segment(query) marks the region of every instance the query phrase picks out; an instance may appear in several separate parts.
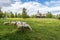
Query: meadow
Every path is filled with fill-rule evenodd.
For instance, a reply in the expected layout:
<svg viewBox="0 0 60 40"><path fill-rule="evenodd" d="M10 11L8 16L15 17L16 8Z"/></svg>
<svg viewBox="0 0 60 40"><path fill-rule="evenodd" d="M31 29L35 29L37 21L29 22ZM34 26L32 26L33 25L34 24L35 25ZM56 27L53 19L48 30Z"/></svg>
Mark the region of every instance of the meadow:
<svg viewBox="0 0 60 40"><path fill-rule="evenodd" d="M0 40L60 40L60 20L56 19L42 18L29 18L25 19L19 18L9 18L6 20L0 19ZM10 24L6 26L3 24L5 21L15 21L18 20L26 22L31 26L33 30L31 31L33 32L31 32L27 30L25 32L21 32L17 30L16 26Z"/></svg>

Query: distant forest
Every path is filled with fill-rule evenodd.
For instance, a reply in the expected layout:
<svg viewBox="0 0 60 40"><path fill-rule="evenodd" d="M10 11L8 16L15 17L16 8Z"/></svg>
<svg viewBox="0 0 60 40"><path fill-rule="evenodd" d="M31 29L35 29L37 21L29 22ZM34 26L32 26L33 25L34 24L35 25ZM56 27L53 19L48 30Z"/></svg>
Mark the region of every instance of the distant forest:
<svg viewBox="0 0 60 40"><path fill-rule="evenodd" d="M26 11L26 8L23 8L22 13L18 13L8 12L10 13L6 12L2 12L0 8L0 18L59 18L60 16L60 14L54 15L50 12L48 12L45 14L43 14L38 11L37 10L37 14L33 15L35 14L31 15L28 15Z"/></svg>

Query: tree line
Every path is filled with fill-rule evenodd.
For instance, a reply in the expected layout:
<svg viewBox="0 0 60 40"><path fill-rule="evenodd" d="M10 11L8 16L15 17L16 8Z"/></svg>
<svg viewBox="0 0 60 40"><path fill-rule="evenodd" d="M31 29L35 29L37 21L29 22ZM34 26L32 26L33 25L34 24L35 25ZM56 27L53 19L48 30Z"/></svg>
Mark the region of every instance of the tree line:
<svg viewBox="0 0 60 40"><path fill-rule="evenodd" d="M26 8L23 8L22 13L15 13L15 14L11 12L10 13L6 12L4 14L1 10L0 8L0 18L38 18L37 15L31 15L29 16L26 11ZM60 13L59 15L54 15L50 12L46 13L45 19L46 18L55 18L60 17ZM42 13L39 13L39 11L36 13L41 16Z"/></svg>
<svg viewBox="0 0 60 40"><path fill-rule="evenodd" d="M30 16L28 16L25 8L23 8L22 13L18 13L8 12L10 13L6 12L4 14L1 10L0 8L0 18L6 18L4 17L9 18L28 18Z"/></svg>

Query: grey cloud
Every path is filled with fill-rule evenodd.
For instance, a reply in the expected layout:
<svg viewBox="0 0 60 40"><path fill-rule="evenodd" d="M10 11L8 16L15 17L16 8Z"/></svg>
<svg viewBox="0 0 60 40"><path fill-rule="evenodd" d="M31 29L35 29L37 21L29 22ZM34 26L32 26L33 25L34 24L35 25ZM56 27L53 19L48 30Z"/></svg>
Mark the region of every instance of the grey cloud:
<svg viewBox="0 0 60 40"><path fill-rule="evenodd" d="M9 6L15 2L17 1L15 0L0 0L0 7L7 6Z"/></svg>

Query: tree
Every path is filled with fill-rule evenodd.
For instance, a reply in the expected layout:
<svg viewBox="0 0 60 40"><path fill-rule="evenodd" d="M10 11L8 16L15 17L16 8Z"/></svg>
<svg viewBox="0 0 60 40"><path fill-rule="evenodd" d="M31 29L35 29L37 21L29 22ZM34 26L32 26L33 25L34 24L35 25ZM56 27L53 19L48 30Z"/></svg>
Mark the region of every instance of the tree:
<svg viewBox="0 0 60 40"><path fill-rule="evenodd" d="M28 16L25 8L23 8L22 13L22 18L27 18L27 16Z"/></svg>
<svg viewBox="0 0 60 40"><path fill-rule="evenodd" d="M36 18L36 15L31 15L30 17L32 18Z"/></svg>
<svg viewBox="0 0 60 40"><path fill-rule="evenodd" d="M46 14L46 18L52 18L53 16L51 12L49 12Z"/></svg>
<svg viewBox="0 0 60 40"><path fill-rule="evenodd" d="M15 18L17 18L17 13L15 13Z"/></svg>
<svg viewBox="0 0 60 40"><path fill-rule="evenodd" d="M60 14L57 14L56 17L57 18L60 20Z"/></svg>
<svg viewBox="0 0 60 40"><path fill-rule="evenodd" d="M1 7L0 10L0 18L2 18L4 16L2 10L1 12Z"/></svg>
<svg viewBox="0 0 60 40"><path fill-rule="evenodd" d="M18 17L19 18L23 17L22 16L19 12Z"/></svg>
<svg viewBox="0 0 60 40"><path fill-rule="evenodd" d="M14 18L14 14L11 12L10 11L11 17L12 18Z"/></svg>
<svg viewBox="0 0 60 40"><path fill-rule="evenodd" d="M6 13L6 17L9 18L11 18L11 14L10 13Z"/></svg>
<svg viewBox="0 0 60 40"><path fill-rule="evenodd" d="M58 13L56 17L60 17L60 13L59 15Z"/></svg>
<svg viewBox="0 0 60 40"><path fill-rule="evenodd" d="M29 14L28 16L27 14L27 18L30 18Z"/></svg>
<svg viewBox="0 0 60 40"><path fill-rule="evenodd" d="M7 17L7 12L5 12L4 15L4 17Z"/></svg>
<svg viewBox="0 0 60 40"><path fill-rule="evenodd" d="M42 14L38 11L37 12L37 13L40 17Z"/></svg>
<svg viewBox="0 0 60 40"><path fill-rule="evenodd" d="M3 18L7 17L6 16L6 12L4 13L3 14Z"/></svg>

